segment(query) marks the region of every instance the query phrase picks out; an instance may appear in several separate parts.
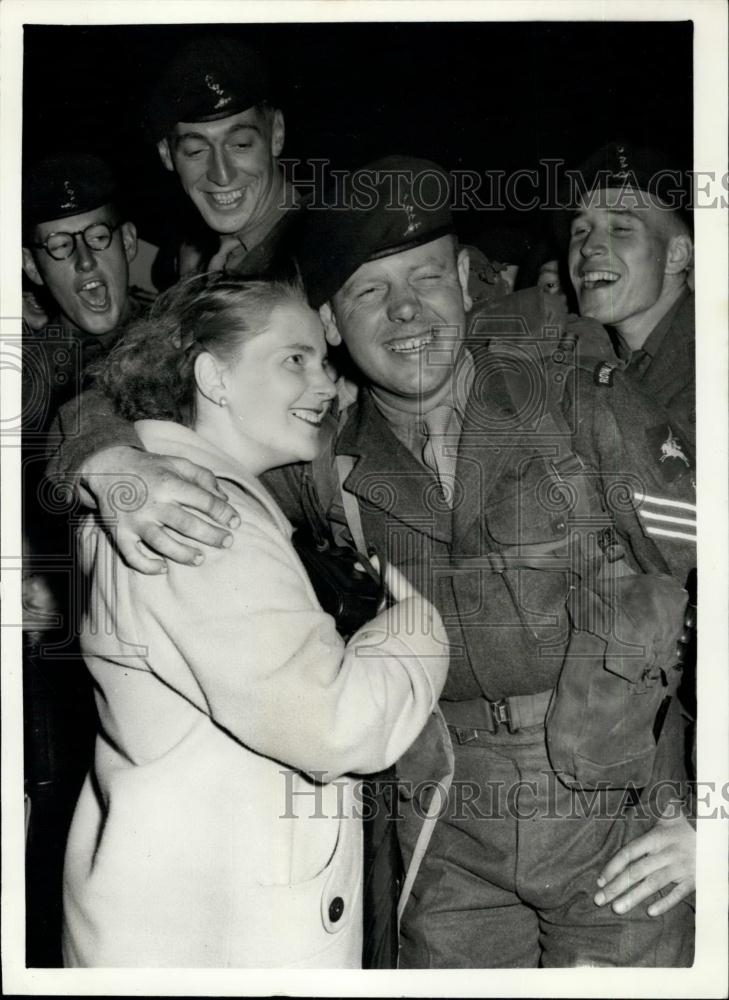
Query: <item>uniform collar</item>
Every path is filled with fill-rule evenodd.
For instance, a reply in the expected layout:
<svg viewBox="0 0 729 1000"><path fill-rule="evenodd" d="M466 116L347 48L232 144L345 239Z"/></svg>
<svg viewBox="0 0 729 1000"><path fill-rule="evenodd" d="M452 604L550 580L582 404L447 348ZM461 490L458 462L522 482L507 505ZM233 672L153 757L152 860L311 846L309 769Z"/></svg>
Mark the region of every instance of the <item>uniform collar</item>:
<svg viewBox="0 0 729 1000"><path fill-rule="evenodd" d="M659 351L662 343L680 308L691 293L690 288L686 285L679 296L660 320L648 336L640 349L651 358L655 358ZM634 352L627 345L618 331L616 330L617 353L621 360L629 360Z"/></svg>

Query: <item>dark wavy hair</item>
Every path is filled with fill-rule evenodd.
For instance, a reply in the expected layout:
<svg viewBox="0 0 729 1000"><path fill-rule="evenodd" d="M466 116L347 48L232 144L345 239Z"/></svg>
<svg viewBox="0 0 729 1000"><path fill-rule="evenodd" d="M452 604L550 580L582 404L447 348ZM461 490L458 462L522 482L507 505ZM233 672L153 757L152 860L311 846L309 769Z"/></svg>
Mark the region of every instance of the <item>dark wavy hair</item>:
<svg viewBox="0 0 729 1000"><path fill-rule="evenodd" d="M100 387L113 401L118 412L128 420L149 419L168 419L190 426L196 415L195 360L200 353L209 352L225 365L234 362L244 342L265 331L274 307L286 304L308 306L302 286L295 282L248 280L213 273L186 279L171 288L156 300L147 316L131 324L94 373Z"/></svg>

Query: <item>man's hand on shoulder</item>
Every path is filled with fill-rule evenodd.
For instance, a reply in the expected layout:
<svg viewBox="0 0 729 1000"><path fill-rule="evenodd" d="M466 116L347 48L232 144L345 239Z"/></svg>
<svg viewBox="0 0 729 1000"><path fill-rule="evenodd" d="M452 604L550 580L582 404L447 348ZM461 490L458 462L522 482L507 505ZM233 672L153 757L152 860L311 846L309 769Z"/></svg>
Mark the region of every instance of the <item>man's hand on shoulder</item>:
<svg viewBox="0 0 729 1000"><path fill-rule="evenodd" d="M199 564L205 557L200 549L177 540L170 531L204 545L222 547L231 544L232 537L227 529L236 527L240 522L238 515L219 486L212 472L185 459L154 454L129 446L106 448L89 457L80 470L80 495L85 491L94 500L106 529L111 533L124 560L134 569L149 574L166 572L165 558L184 564ZM194 510L206 515L222 527L197 516Z"/></svg>

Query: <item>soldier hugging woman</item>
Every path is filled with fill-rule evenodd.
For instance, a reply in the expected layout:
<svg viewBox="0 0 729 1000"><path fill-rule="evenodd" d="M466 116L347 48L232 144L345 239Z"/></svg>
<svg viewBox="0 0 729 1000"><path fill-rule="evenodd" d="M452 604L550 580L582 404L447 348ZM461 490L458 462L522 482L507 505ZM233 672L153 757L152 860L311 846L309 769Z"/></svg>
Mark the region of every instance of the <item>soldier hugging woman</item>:
<svg viewBox="0 0 729 1000"><path fill-rule="evenodd" d="M99 723L94 763L81 792L67 845L64 882L64 963L76 967L360 967L362 947L362 827L352 773L371 773L391 765L417 737L440 696L448 664L448 648L439 613L391 566L384 573L392 602L345 644L319 603L291 541L291 525L258 477L275 466L313 460L335 388L329 376L323 327L296 284L256 282L210 275L188 280L157 301L150 317L131 326L103 364L99 379L121 413L132 420L146 450L207 466L223 482L234 516L231 545L210 551L198 567L171 562L164 573L145 575L126 566L94 513L87 517L80 532L80 563L91 593L81 626L81 649L95 684Z"/></svg>

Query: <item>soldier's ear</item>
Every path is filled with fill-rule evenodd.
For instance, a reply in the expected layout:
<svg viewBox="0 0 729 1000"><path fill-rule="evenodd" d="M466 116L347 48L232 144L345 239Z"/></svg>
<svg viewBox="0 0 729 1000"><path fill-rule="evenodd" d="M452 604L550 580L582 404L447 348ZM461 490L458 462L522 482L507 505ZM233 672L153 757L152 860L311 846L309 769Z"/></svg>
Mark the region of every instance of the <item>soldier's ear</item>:
<svg viewBox="0 0 729 1000"><path fill-rule="evenodd" d="M690 269L693 262L693 244L689 235L683 233L672 236L669 240L666 258L665 274L676 274Z"/></svg>
<svg viewBox="0 0 729 1000"><path fill-rule="evenodd" d="M168 140L165 138L157 143L157 147L160 158L163 164L167 170L173 172L174 170L174 165Z"/></svg>
<svg viewBox="0 0 729 1000"><path fill-rule="evenodd" d="M22 249L22 268L27 277L36 285L41 286L45 284L30 250L24 246Z"/></svg>
<svg viewBox="0 0 729 1000"><path fill-rule="evenodd" d="M138 248L136 228L132 222L128 221L123 223L121 227L122 239L126 258L128 263L132 262L136 256Z"/></svg>
<svg viewBox="0 0 729 1000"><path fill-rule="evenodd" d="M468 285L470 269L470 257L467 248L462 248L458 251L457 260L457 265L459 281L461 287L464 307L467 313L472 307L473 301L468 291Z"/></svg>
<svg viewBox="0 0 729 1000"><path fill-rule="evenodd" d="M276 158L280 156L284 146L285 136L285 123L282 111L274 111L271 129L271 147L272 155Z"/></svg>
<svg viewBox="0 0 729 1000"><path fill-rule="evenodd" d="M342 338L337 326L330 303L326 301L319 309L319 314L324 327L326 340L329 345L334 347L342 344Z"/></svg>

